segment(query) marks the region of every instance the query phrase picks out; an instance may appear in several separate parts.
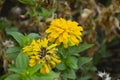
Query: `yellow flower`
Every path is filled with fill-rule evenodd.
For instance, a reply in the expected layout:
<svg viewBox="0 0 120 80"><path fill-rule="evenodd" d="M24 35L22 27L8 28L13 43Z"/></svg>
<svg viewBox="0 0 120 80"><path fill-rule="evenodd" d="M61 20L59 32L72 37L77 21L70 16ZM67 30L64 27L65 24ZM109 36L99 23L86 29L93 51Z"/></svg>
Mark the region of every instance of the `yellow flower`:
<svg viewBox="0 0 120 80"><path fill-rule="evenodd" d="M49 73L51 69L55 67L57 64L61 62L61 60L59 60L58 56L56 54L58 50L57 47L56 49L57 44L54 44L48 45L48 41L45 37L45 39L41 40L40 39L35 41L34 39L31 43L32 44L30 44L27 46L23 48L23 52L28 55L30 59L29 60L29 66L33 67L34 66L37 64L42 64L42 68L41 66L40 71L41 74L45 74Z"/></svg>
<svg viewBox="0 0 120 80"><path fill-rule="evenodd" d="M58 45L60 45L62 42L65 48L69 47L68 46L68 42L70 41L72 45L78 45L80 41L81 43L82 39L81 37L82 35L81 31L83 31L83 28L80 26L78 26L78 23L74 21L66 20L62 18L58 19L54 19L56 20L52 21L50 26L46 31L46 32L48 35L48 39L50 42L54 42Z"/></svg>

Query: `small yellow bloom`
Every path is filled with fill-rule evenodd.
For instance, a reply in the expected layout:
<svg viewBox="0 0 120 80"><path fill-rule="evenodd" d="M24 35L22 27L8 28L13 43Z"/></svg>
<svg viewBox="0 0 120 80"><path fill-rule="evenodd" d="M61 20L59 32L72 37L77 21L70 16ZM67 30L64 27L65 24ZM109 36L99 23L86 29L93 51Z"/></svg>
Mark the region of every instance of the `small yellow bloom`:
<svg viewBox="0 0 120 80"><path fill-rule="evenodd" d="M27 46L23 48L23 52L29 56L30 60L29 61L29 65L32 67L36 65L37 64L42 64L42 66L40 70L41 75L42 74L46 74L50 72L51 68L54 68L57 64L61 62L61 60L59 60L58 56L56 54L58 50L56 47L58 45L54 44L48 45L48 41L46 38L42 40L38 39L40 40L33 40L30 45Z"/></svg>
<svg viewBox="0 0 120 80"><path fill-rule="evenodd" d="M62 44L63 42L64 47L67 48L68 46L68 41L70 41L72 45L78 45L82 40L81 35L82 37L82 33L81 33L83 30L84 29L80 26L78 26L78 23L73 21L62 19L64 18L59 18L61 19L56 19L52 21L50 26L46 31L46 32L48 35L48 39L50 42L54 42L58 45Z"/></svg>
<svg viewBox="0 0 120 80"><path fill-rule="evenodd" d="M46 64L44 64L40 70L41 75L42 74L46 74L50 72L50 69L48 65Z"/></svg>

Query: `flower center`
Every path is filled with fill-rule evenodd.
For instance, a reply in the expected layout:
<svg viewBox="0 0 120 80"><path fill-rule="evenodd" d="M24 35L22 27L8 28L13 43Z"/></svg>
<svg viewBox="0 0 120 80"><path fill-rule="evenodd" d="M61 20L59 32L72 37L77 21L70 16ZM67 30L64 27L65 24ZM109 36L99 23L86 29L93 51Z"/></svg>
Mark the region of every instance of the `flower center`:
<svg viewBox="0 0 120 80"><path fill-rule="evenodd" d="M41 59L45 57L47 52L46 50L47 49L43 47L39 49L41 49L41 50L40 54L39 52L40 58Z"/></svg>

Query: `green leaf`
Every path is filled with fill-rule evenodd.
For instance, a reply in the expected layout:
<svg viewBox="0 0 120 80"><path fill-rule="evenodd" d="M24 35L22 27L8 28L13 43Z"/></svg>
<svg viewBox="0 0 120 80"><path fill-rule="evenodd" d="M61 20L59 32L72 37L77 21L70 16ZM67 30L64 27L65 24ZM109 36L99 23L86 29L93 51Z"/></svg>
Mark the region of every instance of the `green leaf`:
<svg viewBox="0 0 120 80"><path fill-rule="evenodd" d="M15 60L18 55L20 52L21 48L19 47L11 47L6 50L6 54L7 58L14 60Z"/></svg>
<svg viewBox="0 0 120 80"><path fill-rule="evenodd" d="M68 57L69 53L68 54L68 49L66 49L62 46L64 45L60 45L59 47L58 45L58 56L59 54L62 59L66 59Z"/></svg>
<svg viewBox="0 0 120 80"><path fill-rule="evenodd" d="M11 47L7 49L6 54L9 54L18 52L22 49L19 47Z"/></svg>
<svg viewBox="0 0 120 80"><path fill-rule="evenodd" d="M17 32L18 30L18 28L14 27L10 27L12 28L8 27L6 28L5 29L6 34L9 34L11 32Z"/></svg>
<svg viewBox="0 0 120 80"><path fill-rule="evenodd" d="M26 47L25 46L30 43L29 38L26 36L23 37L22 47Z"/></svg>
<svg viewBox="0 0 120 80"><path fill-rule="evenodd" d="M76 55L74 54L79 53L88 49L92 47L94 45L92 44L80 44L77 46L72 46L68 48L68 50L71 55Z"/></svg>
<svg viewBox="0 0 120 80"><path fill-rule="evenodd" d="M39 76L39 80L53 80L59 76L54 72L52 70L50 73L42 75L43 74L37 75Z"/></svg>
<svg viewBox="0 0 120 80"><path fill-rule="evenodd" d="M41 37L37 34L35 33L30 33L30 34L23 37L22 40L22 47L23 47L32 42L33 39L37 39Z"/></svg>
<svg viewBox="0 0 120 80"><path fill-rule="evenodd" d="M71 68L76 69L78 69L78 64L77 66L78 59L76 57L70 56L66 59L66 65Z"/></svg>
<svg viewBox="0 0 120 80"><path fill-rule="evenodd" d="M39 14L45 18L45 19L49 17L51 14L52 16L52 11L50 11L44 8L41 8L41 13Z"/></svg>
<svg viewBox="0 0 120 80"><path fill-rule="evenodd" d="M23 69L27 68L29 64L29 60L28 56L21 52L21 54L20 52L16 59L16 67L22 69Z"/></svg>
<svg viewBox="0 0 120 80"><path fill-rule="evenodd" d="M94 66L92 61L90 62L85 64L81 66L80 67L81 73L82 71L82 76L90 75L91 72L95 72L97 70L95 66Z"/></svg>
<svg viewBox="0 0 120 80"><path fill-rule="evenodd" d="M5 74L0 76L0 80L5 80L5 78L6 78L11 74L7 73Z"/></svg>
<svg viewBox="0 0 120 80"><path fill-rule="evenodd" d="M80 77L81 78L77 80L89 80L90 78L90 76L86 75L88 76L84 76Z"/></svg>
<svg viewBox="0 0 120 80"><path fill-rule="evenodd" d="M35 0L17 0L20 2L29 6L35 6Z"/></svg>
<svg viewBox="0 0 120 80"><path fill-rule="evenodd" d="M22 48L23 46L23 41L24 35L18 32L9 32L8 34L12 36L18 43Z"/></svg>
<svg viewBox="0 0 120 80"><path fill-rule="evenodd" d="M23 69L18 68L14 67L12 67L8 70L19 74L22 74L23 70Z"/></svg>
<svg viewBox="0 0 120 80"><path fill-rule="evenodd" d="M20 76L17 74L12 74L8 76L5 80L20 80Z"/></svg>
<svg viewBox="0 0 120 80"><path fill-rule="evenodd" d="M80 57L78 61L78 65L80 66L84 66L83 65L88 63L91 62L92 58L88 57Z"/></svg>
<svg viewBox="0 0 120 80"><path fill-rule="evenodd" d="M42 64L38 64L34 66L29 68L28 71L29 69L30 75L32 75L38 71L42 66Z"/></svg>
<svg viewBox="0 0 120 80"><path fill-rule="evenodd" d="M64 62L62 62L55 67L59 70L65 70L66 68L66 67Z"/></svg>
<svg viewBox="0 0 120 80"><path fill-rule="evenodd" d="M35 33L31 33L27 36L30 40L31 42L33 39L37 39L41 37L37 34Z"/></svg>
<svg viewBox="0 0 120 80"><path fill-rule="evenodd" d="M31 78L27 80L40 80L38 76L34 75L31 77L29 77Z"/></svg>
<svg viewBox="0 0 120 80"><path fill-rule="evenodd" d="M70 78L66 80L72 79L76 79L76 75L74 70L73 69L69 69L67 70L63 73L62 74L63 77L66 78Z"/></svg>

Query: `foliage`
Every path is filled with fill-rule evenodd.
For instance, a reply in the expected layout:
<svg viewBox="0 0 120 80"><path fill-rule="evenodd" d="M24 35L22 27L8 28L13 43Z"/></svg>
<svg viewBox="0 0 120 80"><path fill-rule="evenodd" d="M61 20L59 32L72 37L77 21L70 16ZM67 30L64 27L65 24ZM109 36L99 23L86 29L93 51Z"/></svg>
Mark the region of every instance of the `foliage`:
<svg viewBox="0 0 120 80"><path fill-rule="evenodd" d="M7 80L37 80L35 79L39 80L43 79L41 80L47 80L48 79L53 80L53 78L58 77L56 76L58 75L53 72L48 73L50 74L44 75L40 74L37 72L42 65L40 64L36 65L33 67L29 67L28 63L29 65L29 59L26 55L21 52L21 54L20 52L18 56L17 56L15 65L11 65L9 69L10 72L11 70L11 72L7 78L4 79Z"/></svg>
<svg viewBox="0 0 120 80"><path fill-rule="evenodd" d="M59 51L58 52L62 60L63 61L59 64L58 64L56 68L61 72L61 75L63 80L76 79L77 78L76 73L76 72L79 68L81 70L83 69L81 69L82 65L87 64L92 61L88 59L90 58L82 57L81 57L79 53L91 47L92 46L94 45L92 44L80 44L77 46L69 46L69 48L67 49L63 48L63 46L59 46ZM85 71L84 70L83 73L84 75L84 72L87 72L89 69Z"/></svg>
<svg viewBox="0 0 120 80"><path fill-rule="evenodd" d="M6 57L11 60L14 60L15 62L15 64L10 66L10 68L8 70L13 73L8 74L10 75L4 80L20 79L20 80L24 79L33 80L33 78L36 79L42 79L44 80L44 78L48 78L52 80L53 78L57 77L57 73L56 75L53 71L48 74L44 75L41 74L41 76L38 72L38 69L42 67L40 66L43 64L39 64L33 67L29 67L29 58L22 52L21 52L23 47L27 45L28 44L30 44L32 40L40 38L41 37L37 34L33 33L31 33L27 35L22 35L24 34L17 32L19 31L15 31L11 30L13 31L7 31L7 34L11 36L16 42L17 43L16 46L11 47L6 50ZM82 52L87 49L93 46L93 44L81 44L81 43L77 46L71 46L70 44L68 48L64 48L63 45L58 46L58 54L61 60L61 63L57 65L56 70L57 72L61 72L60 73L61 78L65 80L70 79L75 79L77 78L76 73L77 70L80 69L81 69L79 64L85 64L90 63L85 61L86 62L81 61L82 58L84 58L84 57L80 57L80 54L78 53ZM87 59L86 57L86 60L89 60L89 58ZM52 75L50 74L53 73Z"/></svg>

